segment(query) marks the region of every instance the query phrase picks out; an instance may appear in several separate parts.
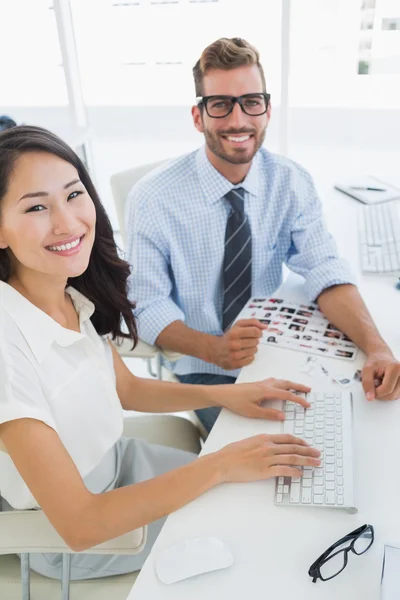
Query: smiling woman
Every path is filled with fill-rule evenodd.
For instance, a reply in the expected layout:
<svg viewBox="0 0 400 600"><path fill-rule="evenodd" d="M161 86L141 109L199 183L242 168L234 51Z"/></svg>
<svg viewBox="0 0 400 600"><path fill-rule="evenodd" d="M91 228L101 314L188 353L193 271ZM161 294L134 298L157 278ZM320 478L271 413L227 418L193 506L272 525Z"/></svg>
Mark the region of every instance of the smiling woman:
<svg viewBox="0 0 400 600"><path fill-rule="evenodd" d="M78 157L65 143L52 133L38 127L20 126L2 133L0 144L0 280L10 283L22 294L26 283L34 278L40 288L56 277L62 287L73 278L73 286L97 306L92 319L99 334L111 333L113 337L129 337L136 341L136 328L132 314L132 305L126 297L127 281L130 270L128 263L120 259L114 242L111 224L86 169ZM129 334L121 330L121 317L125 320Z"/></svg>

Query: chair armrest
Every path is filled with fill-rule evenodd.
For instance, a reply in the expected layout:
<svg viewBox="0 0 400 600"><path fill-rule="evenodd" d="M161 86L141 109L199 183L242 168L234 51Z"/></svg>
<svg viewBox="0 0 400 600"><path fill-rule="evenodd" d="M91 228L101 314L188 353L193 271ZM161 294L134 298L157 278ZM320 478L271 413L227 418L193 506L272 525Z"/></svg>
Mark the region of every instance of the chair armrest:
<svg viewBox="0 0 400 600"><path fill-rule="evenodd" d="M128 338L123 338L122 344L115 346L119 354L124 357L131 358L143 358L148 359L155 358L160 353L167 361L174 362L185 356L183 354L170 350L158 348L157 346L149 344L143 340L139 339L136 346L132 351L132 340Z"/></svg>
<svg viewBox="0 0 400 600"><path fill-rule="evenodd" d="M118 345L116 343L115 347L118 352L122 357L131 358L140 358L149 359L154 358L158 355L159 351L157 347L149 344L144 341L139 339L136 346L132 351L132 340L128 338L123 338L122 344Z"/></svg>
<svg viewBox="0 0 400 600"><path fill-rule="evenodd" d="M43 553L47 552L62 553L69 553L73 552L59 535L41 510L15 510L13 511L0 512L0 554L31 553ZM82 552L93 554L122 554L127 555L136 554L142 551L146 542L147 534L147 527L143 527L95 546Z"/></svg>
<svg viewBox="0 0 400 600"><path fill-rule="evenodd" d="M159 350L161 354L164 358L170 362L174 362L186 356L182 354L171 350L163 349L160 348Z"/></svg>

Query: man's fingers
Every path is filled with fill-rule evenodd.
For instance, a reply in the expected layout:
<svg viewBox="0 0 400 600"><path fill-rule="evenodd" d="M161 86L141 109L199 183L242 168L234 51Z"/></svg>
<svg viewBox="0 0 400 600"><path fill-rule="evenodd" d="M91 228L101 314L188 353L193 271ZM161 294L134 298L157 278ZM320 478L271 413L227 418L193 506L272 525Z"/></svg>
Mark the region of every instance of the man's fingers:
<svg viewBox="0 0 400 600"><path fill-rule="evenodd" d="M242 326L237 328L233 328L230 331L230 336L236 339L240 340L248 338L254 338L259 339L262 335L262 330L252 325L247 327Z"/></svg>
<svg viewBox="0 0 400 600"><path fill-rule="evenodd" d="M375 396L374 373L374 369L372 365L366 365L362 371L362 385L368 401L374 400Z"/></svg>
<svg viewBox="0 0 400 600"><path fill-rule="evenodd" d="M250 349L257 349L259 342L259 338L243 338L230 341L229 346L230 350L235 353L243 350Z"/></svg>
<svg viewBox="0 0 400 600"><path fill-rule="evenodd" d="M258 349L259 348L256 347L252 348L247 348L240 351L235 352L232 356L233 361L239 362L243 360L245 360L251 357L254 357L258 350Z"/></svg>
<svg viewBox="0 0 400 600"><path fill-rule="evenodd" d="M381 384L376 387L375 391L377 399L383 399L383 398L391 396L394 392L398 383L399 377L398 369L396 365L388 365L384 373L384 376Z"/></svg>
<svg viewBox="0 0 400 600"><path fill-rule="evenodd" d="M268 326L262 323L257 319L253 318L249 319L242 319L236 322L233 327L248 328L256 328L259 330L267 329L269 327Z"/></svg>

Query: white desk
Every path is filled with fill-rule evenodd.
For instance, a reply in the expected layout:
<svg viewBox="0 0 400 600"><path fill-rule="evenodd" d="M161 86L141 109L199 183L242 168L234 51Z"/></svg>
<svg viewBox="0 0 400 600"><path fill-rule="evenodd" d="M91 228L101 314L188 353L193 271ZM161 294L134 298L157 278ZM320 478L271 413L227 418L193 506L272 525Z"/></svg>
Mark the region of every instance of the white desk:
<svg viewBox="0 0 400 600"><path fill-rule="evenodd" d="M245 484L226 484L215 488L170 516L136 582L128 600L209 600L259 598L338 600L379 600L382 542L400 540L399 500L400 496L399 458L400 454L400 402L366 402L359 383L350 388L354 395L356 463L357 469L358 514L352 515L338 509L298 507L275 507L273 503L274 480ZM158 552L172 543L201 535L215 535L227 542L233 551L235 564L228 569L206 574L168 586L159 581L155 571L155 558ZM375 543L365 555L360 557L350 554L347 568L332 581L313 584L308 574L308 567L326 548L342 536L367 521L375 527ZM395 277L375 277L360 277L360 289L384 337L396 354L400 357L400 322L398 316L400 292L394 288ZM274 376L311 384L314 390L327 388L327 378L311 378L300 371L306 357L300 352L261 346L254 363L242 371L239 381L244 382ZM362 205L332 190L326 212L331 231L336 235L340 251L357 268L358 259L357 242L354 227L357 209ZM279 433L282 426L278 423L246 419L224 410L206 442L203 453L212 452L233 441L259 433ZM355 362L343 362L336 359L321 359L331 372L352 374L364 361L360 355ZM297 278L289 279L283 287L286 298L302 299L302 289Z"/></svg>

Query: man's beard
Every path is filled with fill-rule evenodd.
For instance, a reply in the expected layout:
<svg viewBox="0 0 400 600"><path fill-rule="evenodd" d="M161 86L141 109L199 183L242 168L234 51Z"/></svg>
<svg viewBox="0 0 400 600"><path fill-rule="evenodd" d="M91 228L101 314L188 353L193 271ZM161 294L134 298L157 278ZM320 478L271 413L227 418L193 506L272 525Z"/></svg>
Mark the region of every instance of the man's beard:
<svg viewBox="0 0 400 600"><path fill-rule="evenodd" d="M249 132L248 130L219 132L217 133L211 133L208 129L204 128L204 132L206 143L210 151L219 158L233 164L245 164L250 163L264 141L266 133L266 126L258 135L253 132ZM253 140L254 146L252 150L245 150L240 148L232 149L231 152L227 152L224 148L220 140L221 132L224 135L237 136L247 134L251 134L254 136L250 139Z"/></svg>

